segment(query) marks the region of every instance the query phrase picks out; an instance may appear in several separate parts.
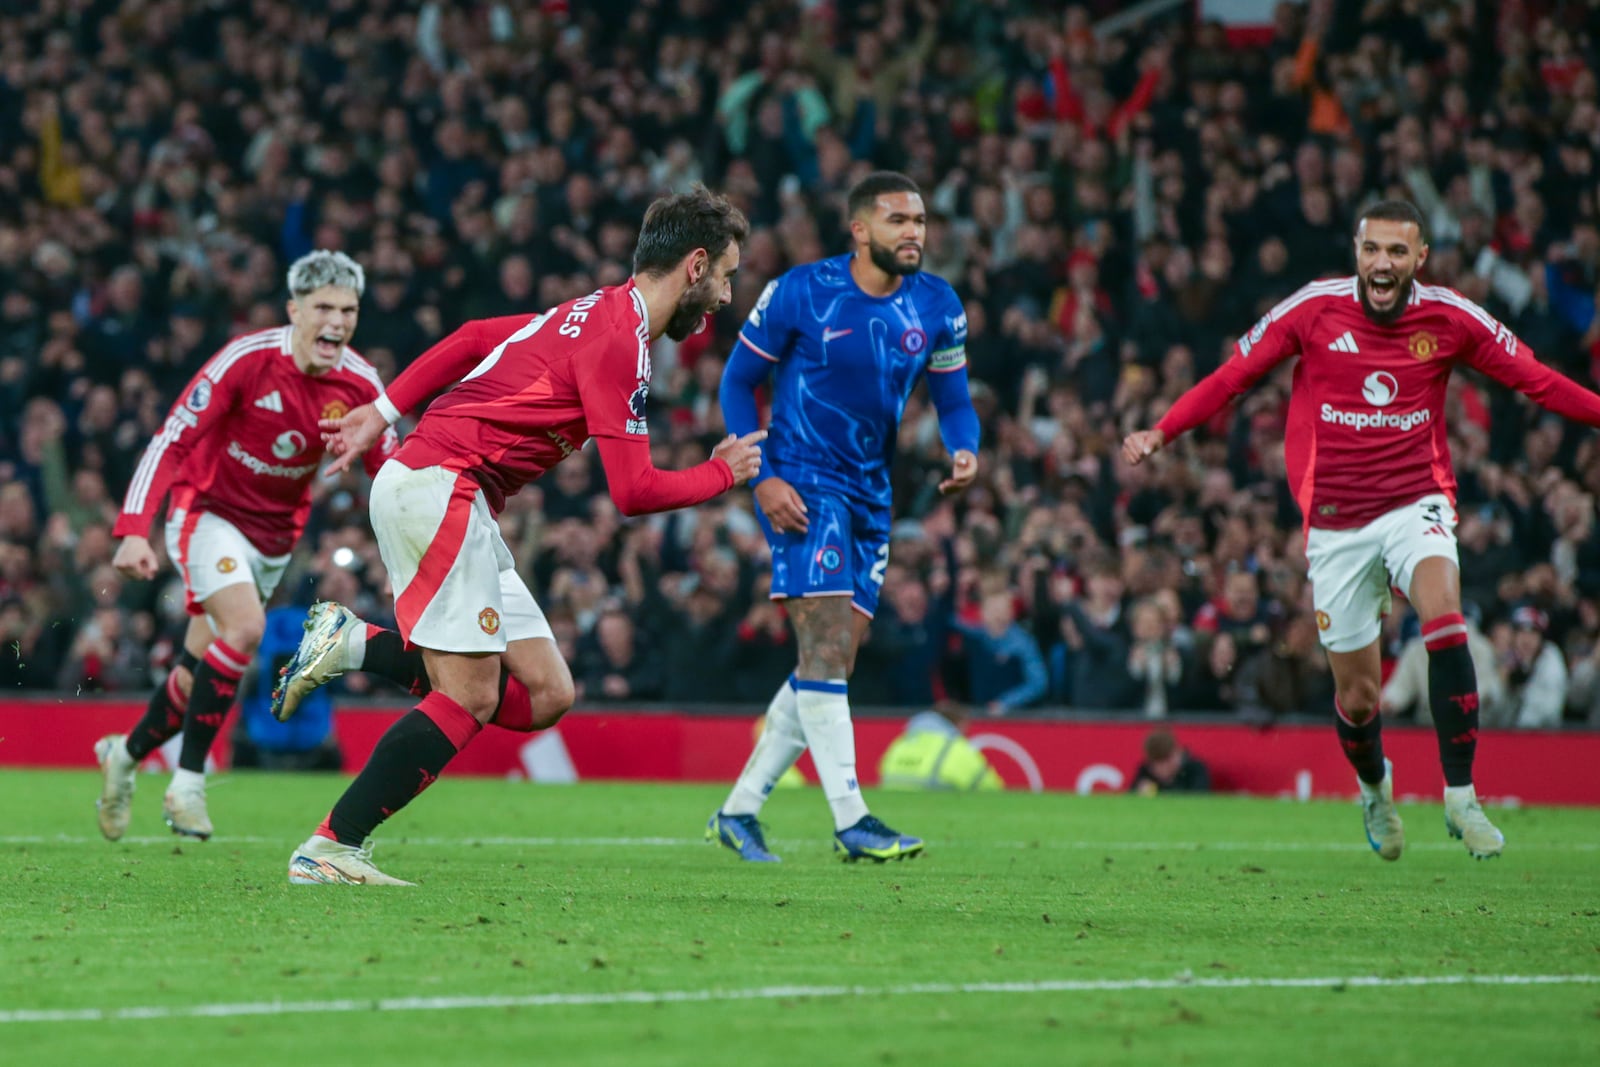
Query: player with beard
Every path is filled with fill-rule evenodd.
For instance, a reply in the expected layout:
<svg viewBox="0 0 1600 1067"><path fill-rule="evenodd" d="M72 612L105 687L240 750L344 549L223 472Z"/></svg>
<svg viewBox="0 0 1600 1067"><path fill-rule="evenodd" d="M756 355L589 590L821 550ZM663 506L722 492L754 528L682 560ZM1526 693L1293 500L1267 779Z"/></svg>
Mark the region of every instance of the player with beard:
<svg viewBox="0 0 1600 1067"><path fill-rule="evenodd" d="M858 785L847 687L858 649L875 610L889 555L892 467L903 409L915 385L925 377L954 470L939 488L947 493L963 490L976 478L979 423L969 397L965 367L966 317L961 302L947 282L920 272L926 229L925 207L916 183L900 174L879 171L864 178L849 194L848 209L854 252L794 268L767 286L756 303L725 368L719 395L727 427L737 435L759 429L755 390L773 375L770 429L762 469L753 481L759 517L773 554L772 598L783 600L797 635L798 666L770 702L764 732L729 797L708 823L707 834L749 861L772 862L757 816L776 782L808 747L834 818L834 848L844 859L901 859L921 852L923 841L896 832L868 813Z"/></svg>
<svg viewBox="0 0 1600 1067"><path fill-rule="evenodd" d="M364 843L375 828L424 790L488 721L518 731L553 725L574 701L574 684L543 613L518 573L495 519L507 499L595 437L612 499L626 516L696 505L748 480L759 469L761 433L724 439L708 461L686 471L660 471L651 463L646 416L651 341L664 334L680 341L703 327L708 314L728 302L748 224L724 198L698 189L655 201L644 216L631 280L534 315L471 321L417 359L378 399L322 426L336 473L402 416L443 390L372 484L371 520L395 598L398 634L367 625L339 605L318 605L274 704L280 719L290 716L305 693L345 670L364 669L395 679L422 695L418 706L384 733L368 762L312 836L290 856L291 884L408 885L374 867Z"/></svg>
<svg viewBox="0 0 1600 1067"><path fill-rule="evenodd" d="M1415 281L1429 254L1421 213L1409 202L1387 200L1365 210L1355 231L1356 276L1311 282L1275 307L1239 340L1229 361L1178 399L1154 428L1129 434L1123 445L1124 460L1136 465L1188 430L1202 423L1285 360L1297 356L1285 437L1287 475L1303 516L1317 624L1336 682L1337 735L1358 777L1369 844L1385 861L1398 859L1404 847L1403 826L1393 800L1393 768L1383 754L1378 707L1381 678L1379 631L1394 589L1406 596L1419 616L1429 661L1429 698L1443 769L1446 829L1477 859L1498 856L1505 841L1478 803L1472 779L1478 724L1478 691L1461 604L1456 538L1455 487L1444 420L1447 381L1458 361L1522 392L1552 412L1591 425L1600 425L1600 397L1541 364L1513 333L1456 291Z"/></svg>

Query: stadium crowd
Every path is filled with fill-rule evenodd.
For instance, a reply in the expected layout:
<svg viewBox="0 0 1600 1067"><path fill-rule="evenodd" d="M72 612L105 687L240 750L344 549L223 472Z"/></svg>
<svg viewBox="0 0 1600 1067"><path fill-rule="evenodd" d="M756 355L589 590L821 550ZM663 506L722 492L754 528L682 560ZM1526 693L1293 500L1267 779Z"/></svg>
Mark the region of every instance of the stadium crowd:
<svg viewBox="0 0 1600 1067"><path fill-rule="evenodd" d="M660 466L701 460L723 430L715 396L724 358L763 285L789 266L843 250L842 192L868 169L902 169L922 183L932 213L925 266L952 281L966 302L973 390L985 430L980 486L952 504L935 490L947 470L931 409L914 400L901 433L893 550L881 607L851 686L855 704L918 707L952 696L994 715L1063 707L1148 717L1217 710L1256 720L1329 712L1333 688L1310 609L1297 510L1282 479L1287 377L1276 377L1154 463L1126 468L1116 445L1226 356L1236 335L1306 280L1349 271L1352 216L1372 198L1411 198L1430 220L1428 281L1455 286L1516 330L1546 361L1591 386L1600 371L1600 123L1594 5L1398 0L1280 5L1270 44L1231 48L1220 27L1167 19L1101 36L1094 21L1116 4L1028 5L1000 0L463 2L400 0L47 0L0 13L0 685L141 694L166 672L182 622L178 584L124 582L111 567L111 524L135 462L183 383L231 334L282 322L286 263L316 246L350 251L369 273L355 345L388 378L464 318L538 310L627 277L636 224L652 195L705 182L735 198L754 223L732 304L703 335L655 349L651 440ZM765 546L743 490L698 510L624 523L608 499L591 449L512 501L500 520L559 636L585 701L765 702L796 656L782 611L766 598ZM1600 725L1600 458L1595 437L1459 371L1449 417L1459 488L1463 578L1489 726ZM366 521L363 479L318 482L315 516L279 602L331 594L378 620L388 615L384 576ZM1427 717L1415 674L1416 627L1402 607L1386 623L1386 713Z"/></svg>

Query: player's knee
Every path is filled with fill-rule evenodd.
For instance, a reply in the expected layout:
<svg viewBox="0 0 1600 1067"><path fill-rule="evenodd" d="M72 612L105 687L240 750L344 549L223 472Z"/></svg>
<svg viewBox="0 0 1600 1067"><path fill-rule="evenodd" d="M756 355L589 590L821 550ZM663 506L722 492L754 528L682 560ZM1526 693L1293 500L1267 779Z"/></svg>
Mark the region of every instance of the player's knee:
<svg viewBox="0 0 1600 1067"><path fill-rule="evenodd" d="M255 616L239 620L234 620L223 626L218 636L231 648L243 655L252 656L259 647L263 638L265 625L265 617Z"/></svg>
<svg viewBox="0 0 1600 1067"><path fill-rule="evenodd" d="M531 730L542 730L556 724L573 705L576 699L575 685L569 668L559 655L538 664L538 669L529 670L525 667L517 673L517 678L527 690L530 708Z"/></svg>
<svg viewBox="0 0 1600 1067"><path fill-rule="evenodd" d="M576 695L575 685L569 673L563 672L560 677L552 679L538 689L530 692L533 728L540 731L556 724L575 703Z"/></svg>
<svg viewBox="0 0 1600 1067"><path fill-rule="evenodd" d="M1377 683L1368 679L1362 679L1340 687L1337 694L1340 708L1347 719L1358 725L1367 721L1377 713L1381 689Z"/></svg>
<svg viewBox="0 0 1600 1067"><path fill-rule="evenodd" d="M460 684L445 693L481 723L487 723L493 718L500 704L500 694L497 680L487 684L476 683Z"/></svg>

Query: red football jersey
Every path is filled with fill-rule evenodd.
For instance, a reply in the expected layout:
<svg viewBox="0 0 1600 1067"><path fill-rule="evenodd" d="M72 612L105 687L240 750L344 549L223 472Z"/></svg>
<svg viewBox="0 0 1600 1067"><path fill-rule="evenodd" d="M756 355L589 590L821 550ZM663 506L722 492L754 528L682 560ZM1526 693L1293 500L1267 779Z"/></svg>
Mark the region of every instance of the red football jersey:
<svg viewBox="0 0 1600 1067"><path fill-rule="evenodd" d="M609 486L621 510L630 514L700 503L733 486L732 471L718 459L684 472L659 472L649 465L646 402L651 374L648 308L631 281L568 302L534 317L518 316L471 321L425 353L391 384L386 395L401 413L410 410L446 386L407 437L395 459L416 470L435 465L475 477L495 514L503 508L505 499L584 446L590 437L599 438Z"/></svg>
<svg viewBox="0 0 1600 1067"><path fill-rule="evenodd" d="M1157 425L1169 441L1204 421L1287 358L1297 356L1285 437L1286 474L1308 528L1352 529L1429 494L1442 493L1454 501L1456 487L1444 418L1447 380L1458 360L1524 393L1554 413L1592 425L1600 425L1600 397L1543 365L1509 329L1453 289L1414 283L1408 304L1395 322L1380 326L1365 315L1353 276L1310 283L1277 305L1237 342L1231 359L1179 399Z"/></svg>
<svg viewBox="0 0 1600 1067"><path fill-rule="evenodd" d="M212 513L232 523L264 554L274 556L289 552L302 532L310 506L310 487L324 452L317 420L338 417L382 393L381 381L372 366L348 347L334 369L321 376L306 375L295 365L291 351L291 328L286 326L239 336L214 355L188 384L160 431L150 442L134 474L113 533L146 536L170 488L173 510L183 508ZM364 459L371 473L395 450L398 441L392 431Z"/></svg>

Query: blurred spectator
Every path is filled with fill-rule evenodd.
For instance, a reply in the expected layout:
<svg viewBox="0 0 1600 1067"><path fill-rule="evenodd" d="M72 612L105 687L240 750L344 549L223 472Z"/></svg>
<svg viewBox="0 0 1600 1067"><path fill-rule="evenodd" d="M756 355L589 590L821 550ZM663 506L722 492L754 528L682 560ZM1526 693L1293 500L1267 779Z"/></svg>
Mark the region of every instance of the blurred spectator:
<svg viewBox="0 0 1600 1067"><path fill-rule="evenodd" d="M1184 657L1174 641L1172 624L1157 601L1152 597L1139 600L1131 610L1131 630L1132 646L1128 656L1127 671L1136 688L1139 699L1138 708L1146 718L1163 718L1182 703L1181 684L1187 672Z"/></svg>
<svg viewBox="0 0 1600 1067"><path fill-rule="evenodd" d="M1548 614L1536 607L1525 605L1514 610L1509 625L1509 633L1501 637L1500 674L1505 686L1507 698L1514 712L1509 724L1521 728L1555 728L1560 726L1568 695L1569 679L1566 663L1559 649L1545 639L1549 624Z"/></svg>
<svg viewBox="0 0 1600 1067"><path fill-rule="evenodd" d="M982 598L979 624L975 625L956 620L955 627L963 636L963 655L966 661L970 700L992 716L1006 715L1035 703L1046 694L1048 678L1042 655L1033 636L1016 622L1015 595L1008 587L989 590Z"/></svg>
<svg viewBox="0 0 1600 1067"><path fill-rule="evenodd" d="M1143 747L1144 759L1136 771L1127 791L1144 796L1151 796L1164 792L1209 792L1211 788L1210 774L1206 765L1187 752L1170 730L1156 729L1146 736Z"/></svg>
<svg viewBox="0 0 1600 1067"><path fill-rule="evenodd" d="M650 701L661 696L662 665L658 657L639 647L634 620L625 611L610 609L602 613L585 641L580 642L574 674L583 677L585 697L592 701Z"/></svg>
<svg viewBox="0 0 1600 1067"><path fill-rule="evenodd" d="M1331 670L1318 640L1316 624L1312 615L1302 612L1290 618L1284 627L1282 638L1252 655L1243 668L1245 692L1240 695L1240 711L1247 719L1262 720L1297 714L1318 714L1333 706L1335 689Z"/></svg>
<svg viewBox="0 0 1600 1067"><path fill-rule="evenodd" d="M1052 661L1063 697L1075 706L1091 709L1124 709L1133 707L1140 694L1130 670L1131 647L1123 610L1124 585L1117 564L1108 557L1088 567L1085 596L1080 602L1071 592L1070 579L1058 584L1066 598L1060 605L1060 641L1052 651Z"/></svg>

